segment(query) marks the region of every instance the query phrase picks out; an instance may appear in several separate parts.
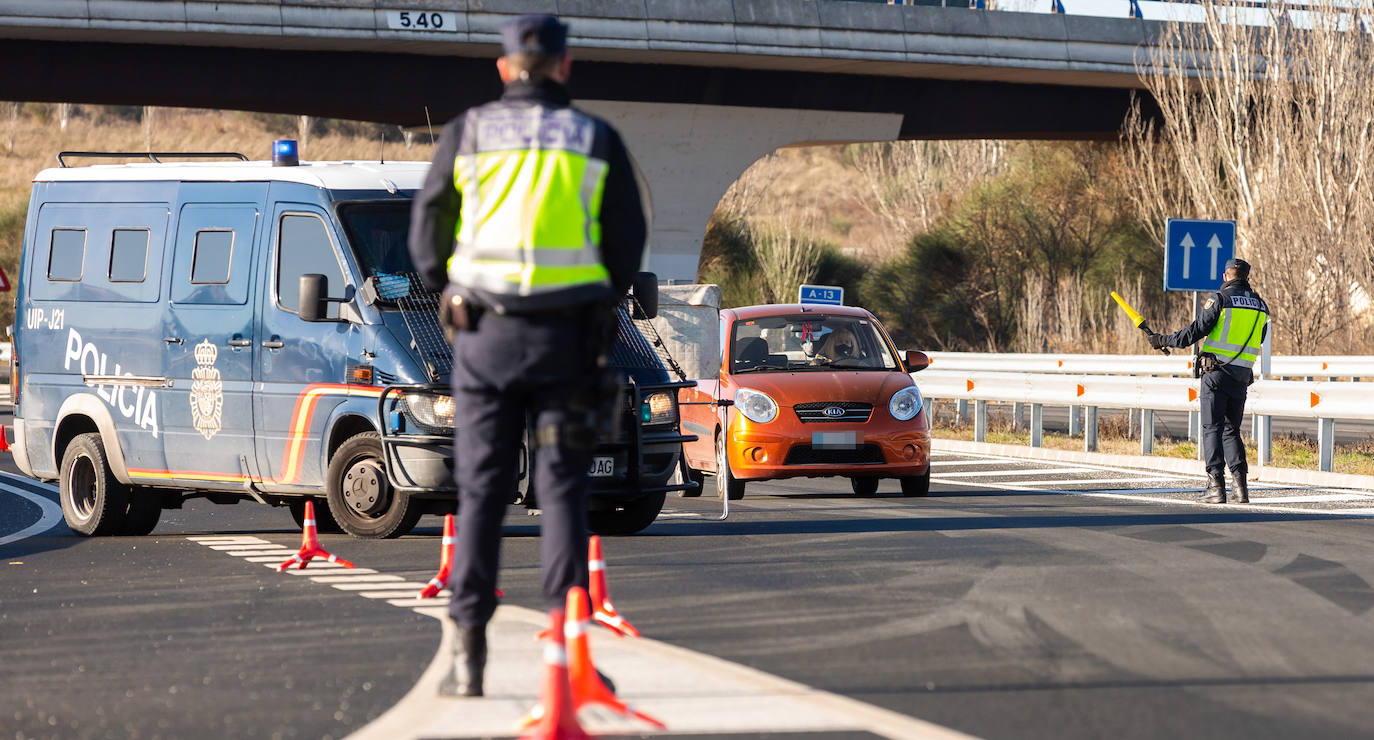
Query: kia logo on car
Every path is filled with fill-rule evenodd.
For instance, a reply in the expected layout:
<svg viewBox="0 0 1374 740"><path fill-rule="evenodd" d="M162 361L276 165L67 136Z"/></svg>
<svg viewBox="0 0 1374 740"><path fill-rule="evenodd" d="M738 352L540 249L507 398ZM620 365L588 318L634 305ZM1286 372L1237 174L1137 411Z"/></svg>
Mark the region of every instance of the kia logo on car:
<svg viewBox="0 0 1374 740"><path fill-rule="evenodd" d="M845 411L842 407L836 406L830 406L823 409L823 414L828 417L838 417L843 415Z"/></svg>

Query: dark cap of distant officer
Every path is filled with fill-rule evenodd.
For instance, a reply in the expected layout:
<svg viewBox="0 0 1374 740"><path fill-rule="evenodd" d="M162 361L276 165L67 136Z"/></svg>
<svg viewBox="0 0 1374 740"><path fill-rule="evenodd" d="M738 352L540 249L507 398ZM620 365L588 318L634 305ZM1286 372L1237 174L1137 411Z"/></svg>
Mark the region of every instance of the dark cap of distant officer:
<svg viewBox="0 0 1374 740"><path fill-rule="evenodd" d="M1225 263L1225 270L1232 271L1236 278L1243 280L1248 278L1251 270L1250 264L1242 259L1232 258Z"/></svg>
<svg viewBox="0 0 1374 740"><path fill-rule="evenodd" d="M501 26L501 33L503 50L506 55L525 55L537 57L549 57L563 55L567 49L567 40L568 26L552 15L530 14L508 21Z"/></svg>

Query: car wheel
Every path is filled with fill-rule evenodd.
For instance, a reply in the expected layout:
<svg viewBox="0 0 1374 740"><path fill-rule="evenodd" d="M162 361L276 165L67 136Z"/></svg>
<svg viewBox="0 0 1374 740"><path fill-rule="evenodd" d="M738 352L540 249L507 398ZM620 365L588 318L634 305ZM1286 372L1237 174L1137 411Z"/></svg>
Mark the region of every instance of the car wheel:
<svg viewBox="0 0 1374 740"><path fill-rule="evenodd" d="M693 468L689 465L685 465L688 477L688 481L696 483L697 487L693 490L683 490L678 492L678 496L684 498L692 498L701 496L703 491L705 477L702 471Z"/></svg>
<svg viewBox="0 0 1374 740"><path fill-rule="evenodd" d="M303 528L305 519L305 503L309 500L313 500L315 512L316 528L319 533L337 534L344 531L333 516L327 501L316 498L302 497L294 499L287 504L292 518L298 528Z"/></svg>
<svg viewBox="0 0 1374 740"><path fill-rule="evenodd" d="M342 530L358 538L394 538L408 533L415 525L422 514L422 507L413 502L407 494L393 489L384 468L382 445L377 432L365 432L349 439L340 446L330 461L327 480L327 498L329 511Z"/></svg>
<svg viewBox="0 0 1374 740"><path fill-rule="evenodd" d="M716 453L717 459L716 484L718 497L725 495L730 500L739 500L743 498L745 490L745 481L737 480L733 475L730 468L726 452L725 433L718 433L716 437Z"/></svg>
<svg viewBox="0 0 1374 740"><path fill-rule="evenodd" d="M129 492L128 504L120 534L131 536L144 536L150 534L155 528L160 518L163 494L155 489L134 486Z"/></svg>
<svg viewBox="0 0 1374 740"><path fill-rule="evenodd" d="M655 521L665 502L666 494L660 493L647 495L627 502L610 509L587 512L589 529L597 535L624 535L636 533L646 528Z"/></svg>
<svg viewBox="0 0 1374 740"><path fill-rule="evenodd" d="M908 476L900 478L902 493L904 497L924 497L928 495L930 484L930 472L928 471L922 475L916 476Z"/></svg>
<svg viewBox="0 0 1374 740"><path fill-rule="evenodd" d="M59 478L59 495L65 521L70 529L78 534L90 536L118 533L123 524L128 504L128 487L116 479L109 467L99 433L85 433L74 438L64 452Z"/></svg>
<svg viewBox="0 0 1374 740"><path fill-rule="evenodd" d="M879 479L872 477L856 477L850 478L851 488L856 495L867 497L876 495L879 484Z"/></svg>

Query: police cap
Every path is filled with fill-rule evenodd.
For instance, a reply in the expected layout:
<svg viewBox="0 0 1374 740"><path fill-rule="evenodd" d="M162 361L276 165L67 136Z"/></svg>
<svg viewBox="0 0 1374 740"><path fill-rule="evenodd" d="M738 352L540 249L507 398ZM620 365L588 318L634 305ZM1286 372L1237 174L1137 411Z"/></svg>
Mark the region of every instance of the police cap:
<svg viewBox="0 0 1374 740"><path fill-rule="evenodd" d="M530 14L505 22L501 28L503 50L506 55L557 56L566 53L568 26L552 15L542 14Z"/></svg>
<svg viewBox="0 0 1374 740"><path fill-rule="evenodd" d="M1237 279L1247 279L1250 273L1251 267L1249 263L1241 259L1236 258L1232 258L1225 263L1224 270L1233 270Z"/></svg>

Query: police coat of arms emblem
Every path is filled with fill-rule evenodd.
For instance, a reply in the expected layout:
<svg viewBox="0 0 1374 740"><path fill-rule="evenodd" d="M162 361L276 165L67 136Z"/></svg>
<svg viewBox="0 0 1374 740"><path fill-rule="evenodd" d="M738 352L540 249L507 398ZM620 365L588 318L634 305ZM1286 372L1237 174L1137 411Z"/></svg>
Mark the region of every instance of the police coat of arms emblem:
<svg viewBox="0 0 1374 740"><path fill-rule="evenodd" d="M191 371L192 380L189 399L191 410L193 425L206 440L210 440L221 428L221 418L223 402L222 382L219 370L214 366L218 352L217 348L206 339L195 347L194 356L198 366Z"/></svg>

